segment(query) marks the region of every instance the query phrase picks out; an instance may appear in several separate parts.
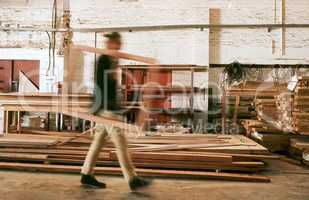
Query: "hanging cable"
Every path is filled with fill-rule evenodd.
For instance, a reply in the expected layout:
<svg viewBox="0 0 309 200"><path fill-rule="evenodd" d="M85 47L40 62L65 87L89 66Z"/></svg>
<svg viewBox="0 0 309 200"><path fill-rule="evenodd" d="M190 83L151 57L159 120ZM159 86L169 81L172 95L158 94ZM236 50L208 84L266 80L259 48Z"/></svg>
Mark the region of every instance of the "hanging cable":
<svg viewBox="0 0 309 200"><path fill-rule="evenodd" d="M55 58L56 42L56 32L53 32L53 53L52 51L53 55L53 59L52 74L53 76L55 73L54 74L55 70ZM53 11L54 9L53 23L54 21L53 26L52 28L56 29L57 27L57 0L54 0Z"/></svg>
<svg viewBox="0 0 309 200"><path fill-rule="evenodd" d="M51 41L51 37L48 31L46 31L47 35L48 35L49 45L49 57L48 66L47 70L46 75L47 76L51 66L51 44L52 46Z"/></svg>
<svg viewBox="0 0 309 200"><path fill-rule="evenodd" d="M54 75L55 71L55 58L56 40L56 32L51 32L51 38L49 34L48 34L50 41L49 53L50 57L52 54L52 58L51 61L53 62L50 62L47 70L47 74L51 72L50 71L52 66L52 75ZM52 12L52 16L51 25L52 29L56 29L57 27L57 0L54 0L53 3Z"/></svg>

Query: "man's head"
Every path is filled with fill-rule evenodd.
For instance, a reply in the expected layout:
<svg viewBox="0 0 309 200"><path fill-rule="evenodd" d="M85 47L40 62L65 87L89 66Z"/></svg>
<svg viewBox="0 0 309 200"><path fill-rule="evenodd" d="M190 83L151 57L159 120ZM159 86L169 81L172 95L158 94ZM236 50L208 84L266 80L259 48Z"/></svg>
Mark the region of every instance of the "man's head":
<svg viewBox="0 0 309 200"><path fill-rule="evenodd" d="M118 32L112 32L114 33L104 34L104 37L108 38L106 40L106 47L107 49L116 50L120 50L122 45L121 36Z"/></svg>

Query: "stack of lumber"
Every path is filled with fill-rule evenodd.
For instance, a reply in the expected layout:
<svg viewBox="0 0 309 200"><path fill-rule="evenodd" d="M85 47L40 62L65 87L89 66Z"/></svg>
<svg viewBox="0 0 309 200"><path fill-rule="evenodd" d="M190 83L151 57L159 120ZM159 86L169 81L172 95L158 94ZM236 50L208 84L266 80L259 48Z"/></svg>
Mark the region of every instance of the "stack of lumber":
<svg viewBox="0 0 309 200"><path fill-rule="evenodd" d="M278 119L278 112L275 99L256 99L255 102L255 107L257 115L257 119L261 121L277 121Z"/></svg>
<svg viewBox="0 0 309 200"><path fill-rule="evenodd" d="M276 124L268 123L264 121L262 121L249 119L247 120L242 120L242 124L246 131L246 136L252 139L265 147L271 152L283 152L287 153L290 152L293 156L296 149L291 147L294 145L291 145L293 140L300 140L304 141L305 140L309 140L309 137L305 135L295 134L294 134L290 132L285 132L281 130L280 129ZM296 155L300 155L299 153Z"/></svg>
<svg viewBox="0 0 309 200"><path fill-rule="evenodd" d="M274 84L273 82L255 81L248 81L235 86L229 86L226 90L228 95L235 96L242 95L240 96L257 97L272 97L277 94L281 92L279 91L286 90L287 84Z"/></svg>
<svg viewBox="0 0 309 200"><path fill-rule="evenodd" d="M206 135L155 135L151 136L141 136L133 138L129 138L129 148L138 173L143 176L169 177L190 178L198 178L226 180L269 182L270 178L250 173L261 171L265 168L264 161L270 159L277 159L278 157L271 155L267 149L244 136ZM47 172L70 172L75 173L80 171L81 166L85 159L91 140L91 136L71 133L67 134L63 134L48 132L34 132L45 140L48 138L53 141L57 140L57 144L47 146L43 148L36 145L31 146L27 145L23 146L19 143L17 146L13 141L9 146L0 144L0 169L33 170ZM102 149L95 172L99 174L121 174L113 143L110 142ZM33 141L33 132L24 135L30 140ZM10 137L26 137L22 134L17 134Z"/></svg>
<svg viewBox="0 0 309 200"><path fill-rule="evenodd" d="M309 138L307 137L308 138L302 137L304 138L299 138L291 139L289 152L291 156L305 164L309 166Z"/></svg>
<svg viewBox="0 0 309 200"><path fill-rule="evenodd" d="M281 94L277 96L277 107L279 114L278 125L281 130L298 134L305 135L309 135L309 100L309 77L299 77L295 90L292 92L286 92Z"/></svg>
<svg viewBox="0 0 309 200"><path fill-rule="evenodd" d="M300 77L297 84L296 88L294 92L294 97L292 110L293 126L294 131L302 135L309 135L309 84L309 77Z"/></svg>
<svg viewBox="0 0 309 200"><path fill-rule="evenodd" d="M282 152L287 150L289 146L291 136L293 135L286 133L284 133L273 124L264 121L254 120L243 120L242 123L246 131L247 136L265 147L271 152Z"/></svg>
<svg viewBox="0 0 309 200"><path fill-rule="evenodd" d="M242 124L246 131L247 136L267 148L271 152L293 152L292 155L296 152L300 152L299 149L292 146L294 140L306 139L304 135L309 134L309 112L307 100L309 100L309 77L301 77L299 79L294 92L290 92L285 89L286 85L283 85L279 87L277 95L265 97L261 96L255 99L255 107L257 115L257 119L250 119L242 120ZM302 153L295 154L301 157Z"/></svg>
<svg viewBox="0 0 309 200"><path fill-rule="evenodd" d="M274 152L285 152L289 146L291 136L288 134L283 134L280 132L254 132L251 138L252 138L256 141L257 141L269 150L269 151Z"/></svg>
<svg viewBox="0 0 309 200"><path fill-rule="evenodd" d="M292 124L287 117L290 109L289 104L287 93L286 84L280 84L269 88L276 88L276 92L271 96L262 96L264 95L257 96L254 102L256 113L256 120L243 120L242 124L246 131L247 136L266 147L269 151L274 152L284 152L288 150L290 143L290 139L294 136L289 133L289 126ZM270 87L265 87L266 83L262 83L260 87L268 88ZM283 120L283 116L285 116L285 120Z"/></svg>
<svg viewBox="0 0 309 200"><path fill-rule="evenodd" d="M284 92L286 93L282 93L276 97L276 103L278 111L279 116L278 117L278 127L282 130L286 132L293 132L293 123L292 114L293 98L293 94L290 92Z"/></svg>
<svg viewBox="0 0 309 200"><path fill-rule="evenodd" d="M242 120L242 124L246 130L247 136L251 136L252 134L256 132L263 133L270 133L281 132L280 130L276 128L276 126L266 122L252 119L247 119L249 120Z"/></svg>
<svg viewBox="0 0 309 200"><path fill-rule="evenodd" d="M227 103L228 107L233 108L231 114L237 113L237 118L246 119L255 118L257 113L252 112L252 106L256 99L262 99L265 101L272 101L276 95L280 94L282 90L286 90L287 84L275 84L272 82L252 81L248 81L235 86L230 86L226 88ZM266 106L267 108L264 109L262 105L258 106L260 110L261 108L264 113L266 109L274 109L275 106L272 103L270 106L269 102ZM267 113L271 113L271 110L270 111Z"/></svg>
<svg viewBox="0 0 309 200"><path fill-rule="evenodd" d="M227 113L229 117L232 117L237 111L237 118L240 119L246 119L255 118L256 113L251 109L252 105L252 103L254 100L254 98L252 97L246 97L241 96L237 97L233 96L227 96ZM236 99L239 98L239 100ZM239 103L236 102L238 101Z"/></svg>
<svg viewBox="0 0 309 200"><path fill-rule="evenodd" d="M3 147L42 147L42 148L54 145L58 143L58 140L51 138L47 138L34 135L29 138L28 135L20 135L8 134L10 135L0 137L0 146Z"/></svg>

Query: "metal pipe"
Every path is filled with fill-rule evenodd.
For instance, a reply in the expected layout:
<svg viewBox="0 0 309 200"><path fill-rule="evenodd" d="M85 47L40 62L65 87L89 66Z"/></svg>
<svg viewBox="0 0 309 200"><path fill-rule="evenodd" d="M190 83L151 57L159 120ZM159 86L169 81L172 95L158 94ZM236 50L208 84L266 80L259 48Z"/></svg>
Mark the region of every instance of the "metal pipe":
<svg viewBox="0 0 309 200"><path fill-rule="evenodd" d="M181 25L169 25L147 26L142 26L120 27L97 28L73 28L69 29L61 28L57 29L47 28L18 28L4 27L0 27L0 31L14 31L19 32L17 31L42 32L96 32L98 33L103 32L107 32L116 31L120 32L143 31L155 31L166 30L189 29L203 29L216 28L235 29L239 29L248 28L252 29L265 28L271 29L284 27L287 28L309 28L309 24L183 24Z"/></svg>
<svg viewBox="0 0 309 200"><path fill-rule="evenodd" d="M286 27L285 23L286 19L286 4L285 0L282 0L281 11L282 12L281 15L282 30L281 31L281 55L283 56L285 55L286 39Z"/></svg>

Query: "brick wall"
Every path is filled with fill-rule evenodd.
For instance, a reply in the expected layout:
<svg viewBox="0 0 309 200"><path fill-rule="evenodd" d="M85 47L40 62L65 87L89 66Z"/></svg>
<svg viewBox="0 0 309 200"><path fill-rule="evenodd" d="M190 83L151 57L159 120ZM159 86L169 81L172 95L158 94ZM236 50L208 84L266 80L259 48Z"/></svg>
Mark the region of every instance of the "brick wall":
<svg viewBox="0 0 309 200"><path fill-rule="evenodd" d="M224 29L206 31L194 30L161 31L124 33L125 42L124 50L135 53L158 58L161 63L190 64L208 65L208 63L217 64L225 64L236 60L246 63L268 64L272 63L291 64L309 64L308 52L309 48L309 30L302 28L286 29L286 55L281 55L281 29L274 29L269 32L265 29ZM211 13L211 22L230 24L274 23L275 19L279 24L281 20L281 0L277 0L277 6L275 10L274 0L247 1L242 0L109 0L75 0L71 2L72 16L72 26L78 28L151 25L202 23L209 23L209 9L217 9ZM0 5L0 25L4 26L19 27L17 26L36 27L49 26L51 17L51 1L41 0L1 0ZM44 64L48 58L48 38L46 33L28 32L0 32L0 46L4 52L9 48L27 48L29 60L34 52L39 51ZM286 0L286 23L309 23L309 1L299 0ZM93 64L93 55L87 53L84 60L85 67L83 79L85 84L92 80ZM94 33L75 33L74 42L94 46ZM61 74L62 58L58 57L57 66L58 78ZM102 38L99 34L98 46L102 47ZM42 66L42 75L47 66ZM11 51L11 57L14 57L15 51ZM50 90L44 86L43 91ZM277 17L273 16L276 9ZM61 0L58 7L61 8ZM42 77L41 81L47 81Z"/></svg>

